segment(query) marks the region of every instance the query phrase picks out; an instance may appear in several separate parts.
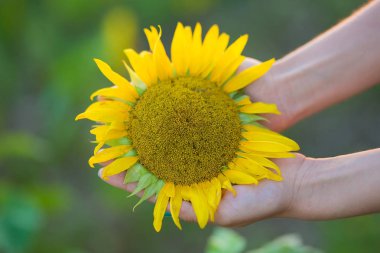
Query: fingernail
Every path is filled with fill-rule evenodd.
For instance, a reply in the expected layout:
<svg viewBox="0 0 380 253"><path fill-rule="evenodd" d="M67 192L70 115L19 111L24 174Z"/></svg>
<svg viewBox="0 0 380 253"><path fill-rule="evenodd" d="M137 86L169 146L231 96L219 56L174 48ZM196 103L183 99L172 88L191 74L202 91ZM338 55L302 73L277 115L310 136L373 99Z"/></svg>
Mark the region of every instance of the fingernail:
<svg viewBox="0 0 380 253"><path fill-rule="evenodd" d="M98 170L98 177L100 177L100 179L102 174L103 168L102 168Z"/></svg>
<svg viewBox="0 0 380 253"><path fill-rule="evenodd" d="M171 217L171 213L167 211L166 211L164 215L164 217Z"/></svg>

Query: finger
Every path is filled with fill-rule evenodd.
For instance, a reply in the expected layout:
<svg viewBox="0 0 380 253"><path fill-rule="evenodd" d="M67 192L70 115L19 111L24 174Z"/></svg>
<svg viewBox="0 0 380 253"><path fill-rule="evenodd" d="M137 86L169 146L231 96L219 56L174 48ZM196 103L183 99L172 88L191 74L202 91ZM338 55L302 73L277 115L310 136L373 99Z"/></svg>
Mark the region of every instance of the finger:
<svg viewBox="0 0 380 253"><path fill-rule="evenodd" d="M186 221L191 222L195 222L197 221L195 213L193 208L190 202L184 201L183 200L179 215L180 219Z"/></svg>

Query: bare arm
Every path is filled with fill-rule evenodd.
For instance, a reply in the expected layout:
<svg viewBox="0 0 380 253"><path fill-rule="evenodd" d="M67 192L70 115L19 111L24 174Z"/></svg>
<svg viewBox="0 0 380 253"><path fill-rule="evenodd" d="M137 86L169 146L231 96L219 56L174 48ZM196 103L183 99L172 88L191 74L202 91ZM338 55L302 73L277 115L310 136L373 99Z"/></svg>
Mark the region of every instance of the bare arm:
<svg viewBox="0 0 380 253"><path fill-rule="evenodd" d="M289 208L282 215L286 217L313 220L322 220L349 217L359 215L380 212L380 148L368 151L362 152L330 158L316 159L306 159L309 164L301 169L295 178L293 183L294 187L292 195L292 199L289 203Z"/></svg>
<svg viewBox="0 0 380 253"><path fill-rule="evenodd" d="M294 124L302 119L356 94L380 82L380 0L372 2L342 22L298 49L279 60L269 72L268 75L249 86L246 90L253 100L277 103L283 114L272 118L269 127L278 130L282 130ZM241 68L255 64L254 60L247 60Z"/></svg>

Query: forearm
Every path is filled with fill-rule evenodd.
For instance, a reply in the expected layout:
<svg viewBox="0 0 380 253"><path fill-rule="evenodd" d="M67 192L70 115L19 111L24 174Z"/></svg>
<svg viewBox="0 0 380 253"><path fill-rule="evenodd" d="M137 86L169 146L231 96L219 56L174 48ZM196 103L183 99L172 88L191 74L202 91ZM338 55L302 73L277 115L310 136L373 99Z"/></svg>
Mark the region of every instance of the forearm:
<svg viewBox="0 0 380 253"><path fill-rule="evenodd" d="M325 33L314 39L305 45L279 60L268 73L270 77L266 84L267 87L258 87L254 84L246 89L253 99L265 99L269 102L277 103L284 115L275 119L274 128L281 130L306 117L362 91L380 82L380 5L380 1L374 1Z"/></svg>
<svg viewBox="0 0 380 253"><path fill-rule="evenodd" d="M292 190L293 196L288 209L283 216L310 220L321 220L348 217L372 213L380 211L380 148L368 151L330 158L318 159L305 159L306 166L301 168L295 176Z"/></svg>

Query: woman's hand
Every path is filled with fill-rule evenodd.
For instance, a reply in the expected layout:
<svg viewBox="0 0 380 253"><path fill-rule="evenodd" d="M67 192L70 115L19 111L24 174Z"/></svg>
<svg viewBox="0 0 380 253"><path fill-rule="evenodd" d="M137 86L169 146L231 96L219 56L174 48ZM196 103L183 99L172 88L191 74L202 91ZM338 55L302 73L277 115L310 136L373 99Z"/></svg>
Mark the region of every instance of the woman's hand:
<svg viewBox="0 0 380 253"><path fill-rule="evenodd" d="M215 216L215 224L223 226L243 226L261 220L272 217L279 217L287 213L291 205L294 193L297 188L295 185L297 175L302 175L309 163L304 156L297 154L296 158L288 159L279 159L275 161L281 168L284 180L280 182L265 180L261 181L258 185L241 185L233 186L237 193L235 197L231 192L225 191ZM116 187L132 192L137 184L132 184L124 185L123 183L125 172L111 177L106 182ZM196 217L191 205L189 202L183 201L180 214L180 218L187 221L196 221ZM154 197L149 201L154 202Z"/></svg>
<svg viewBox="0 0 380 253"><path fill-rule="evenodd" d="M326 220L380 212L380 198L378 192L380 192L380 148L367 151L329 158L316 159L310 158L297 154L296 158L275 160L282 170L283 181L279 182L264 180L257 185L240 185L234 186L237 193L235 197L231 192L225 191L215 216L215 224L226 226L242 226L269 218L282 217L310 220ZM135 184L123 185L125 173L110 177L107 183L130 192L134 190ZM189 202L184 201L180 213L180 218L187 221L195 221L196 217ZM154 198L149 201L155 202Z"/></svg>

